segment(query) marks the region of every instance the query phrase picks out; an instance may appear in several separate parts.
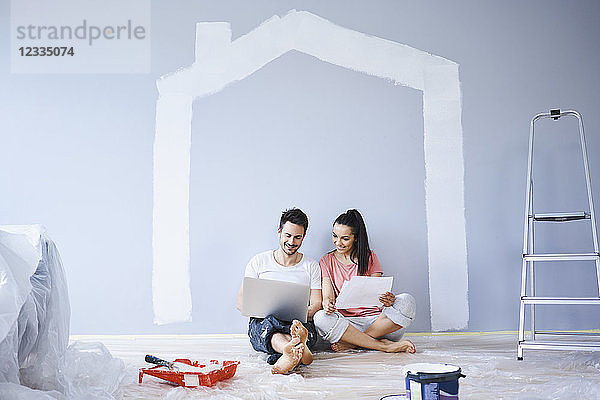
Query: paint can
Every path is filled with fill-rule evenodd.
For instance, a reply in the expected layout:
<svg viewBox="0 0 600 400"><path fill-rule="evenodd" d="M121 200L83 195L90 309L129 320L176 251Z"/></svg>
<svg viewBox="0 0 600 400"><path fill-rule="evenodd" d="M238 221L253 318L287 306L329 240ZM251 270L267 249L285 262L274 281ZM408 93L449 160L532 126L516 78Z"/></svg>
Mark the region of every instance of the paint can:
<svg viewBox="0 0 600 400"><path fill-rule="evenodd" d="M410 400L458 400L459 385L458 379L465 376L461 372L461 368L457 366L446 364L417 363L408 365L403 368L406 373L406 398Z"/></svg>

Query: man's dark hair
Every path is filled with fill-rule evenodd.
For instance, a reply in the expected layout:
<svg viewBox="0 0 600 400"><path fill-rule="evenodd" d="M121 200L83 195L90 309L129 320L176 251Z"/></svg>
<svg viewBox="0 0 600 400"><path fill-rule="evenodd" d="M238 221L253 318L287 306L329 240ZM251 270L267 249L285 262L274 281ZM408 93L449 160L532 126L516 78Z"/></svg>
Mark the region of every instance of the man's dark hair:
<svg viewBox="0 0 600 400"><path fill-rule="evenodd" d="M286 222L290 222L290 223L302 226L304 229L304 233L305 235L308 227L308 218L306 214L301 210L297 208L291 208L283 211L280 219L279 228L281 230Z"/></svg>

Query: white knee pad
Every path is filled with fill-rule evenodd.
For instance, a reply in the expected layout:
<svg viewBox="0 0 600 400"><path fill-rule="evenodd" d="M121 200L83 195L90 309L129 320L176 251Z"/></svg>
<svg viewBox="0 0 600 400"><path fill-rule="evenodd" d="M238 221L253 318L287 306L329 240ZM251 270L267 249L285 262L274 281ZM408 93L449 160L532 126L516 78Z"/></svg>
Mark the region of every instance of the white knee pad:
<svg viewBox="0 0 600 400"><path fill-rule="evenodd" d="M383 313L396 324L406 328L412 323L416 313L416 301L414 297L407 293L403 293L396 295L395 303L390 307L383 307Z"/></svg>
<svg viewBox="0 0 600 400"><path fill-rule="evenodd" d="M318 332L323 338L331 343L334 343L338 342L348 327L350 323L337 311L331 314L326 314L323 310L319 310L313 317L313 321Z"/></svg>

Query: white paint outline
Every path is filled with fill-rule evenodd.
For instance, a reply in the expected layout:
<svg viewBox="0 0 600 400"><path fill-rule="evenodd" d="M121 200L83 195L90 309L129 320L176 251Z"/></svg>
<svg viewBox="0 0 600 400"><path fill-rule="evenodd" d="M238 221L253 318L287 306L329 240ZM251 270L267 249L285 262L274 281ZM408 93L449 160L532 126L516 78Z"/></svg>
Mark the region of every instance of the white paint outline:
<svg viewBox="0 0 600 400"><path fill-rule="evenodd" d="M192 105L193 99L217 93L232 82L244 79L270 62L291 50L296 50L335 65L390 80L397 84L423 91L426 216L428 240L429 282L432 330L440 331L466 328L469 319L467 260L464 203L464 171L462 145L461 98L458 64L454 62L406 45L343 28L309 12L292 10L283 17L274 16L249 33L231 42L230 24L225 22L197 23L195 61L191 66L160 78L157 83L160 96L157 102L154 156L153 265L153 299L155 323L160 324L191 320L191 302L189 260L189 200Z"/></svg>

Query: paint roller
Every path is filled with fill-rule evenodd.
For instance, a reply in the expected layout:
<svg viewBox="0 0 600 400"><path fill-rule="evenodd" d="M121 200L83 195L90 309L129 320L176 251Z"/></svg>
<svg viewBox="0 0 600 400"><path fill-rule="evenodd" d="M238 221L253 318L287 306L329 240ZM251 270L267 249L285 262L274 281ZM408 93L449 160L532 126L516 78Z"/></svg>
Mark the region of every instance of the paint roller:
<svg viewBox="0 0 600 400"><path fill-rule="evenodd" d="M167 361L151 355L146 355L145 357L145 361L149 363L161 366L164 366L172 370L174 369L178 369L178 367L172 362Z"/></svg>

